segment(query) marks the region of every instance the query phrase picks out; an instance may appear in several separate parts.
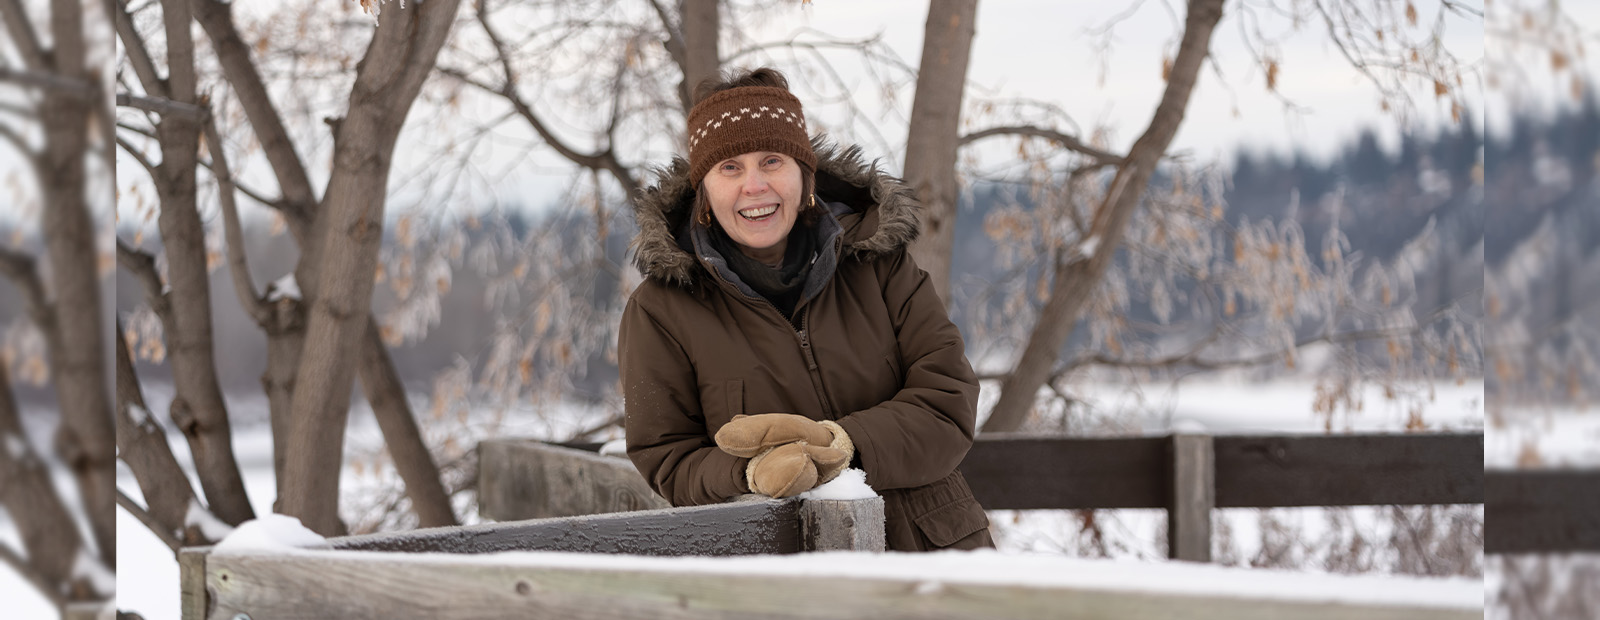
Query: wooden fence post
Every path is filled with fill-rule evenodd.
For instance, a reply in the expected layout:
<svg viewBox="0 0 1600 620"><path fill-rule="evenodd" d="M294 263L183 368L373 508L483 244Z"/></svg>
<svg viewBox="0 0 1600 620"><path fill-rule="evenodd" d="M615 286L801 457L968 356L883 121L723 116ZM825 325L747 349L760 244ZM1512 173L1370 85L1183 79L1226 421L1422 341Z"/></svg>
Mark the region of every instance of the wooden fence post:
<svg viewBox="0 0 1600 620"><path fill-rule="evenodd" d="M1208 435L1174 434L1171 438L1171 485L1168 501L1168 535L1169 557L1173 559L1200 562L1211 562L1211 511L1215 504L1213 439Z"/></svg>
<svg viewBox="0 0 1600 620"><path fill-rule="evenodd" d="M802 547L803 551L828 551L835 550L880 552L885 550L886 544L884 505L882 497L852 500L804 500L800 508Z"/></svg>
<svg viewBox="0 0 1600 620"><path fill-rule="evenodd" d="M478 448L479 485L478 490L479 513L486 518L501 521L574 516L669 508L670 504L655 493L629 460L525 439L494 439L480 442Z"/></svg>
<svg viewBox="0 0 1600 620"><path fill-rule="evenodd" d="M206 559L212 548L208 546L181 548L178 554L181 593L180 606L180 616L182 620L204 620L208 617L211 605L206 585Z"/></svg>

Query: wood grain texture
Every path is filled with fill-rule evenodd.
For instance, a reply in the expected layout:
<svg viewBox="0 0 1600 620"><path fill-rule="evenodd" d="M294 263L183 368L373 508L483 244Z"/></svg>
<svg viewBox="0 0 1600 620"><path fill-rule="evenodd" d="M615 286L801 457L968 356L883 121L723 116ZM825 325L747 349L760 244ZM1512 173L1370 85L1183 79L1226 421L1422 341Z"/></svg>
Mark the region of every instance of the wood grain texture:
<svg viewBox="0 0 1600 620"><path fill-rule="evenodd" d="M1170 506L1168 510L1168 530L1169 558L1199 562L1211 562L1211 512L1214 505L1213 446L1212 437L1204 435L1174 435L1171 440L1171 463Z"/></svg>
<svg viewBox="0 0 1600 620"><path fill-rule="evenodd" d="M1165 437L1103 438L1065 438L997 435L983 437L976 441L959 468L981 505L988 509L1166 508L1165 485L1166 474Z"/></svg>
<svg viewBox="0 0 1600 620"><path fill-rule="evenodd" d="M835 550L880 552L886 550L886 539L884 503L881 497L859 500L804 500L800 505L802 548L807 551L830 551Z"/></svg>
<svg viewBox="0 0 1600 620"><path fill-rule="evenodd" d="M593 452L522 439L498 439L479 442L479 513L486 518L505 521L669 508L670 504L654 492L628 459L598 455Z"/></svg>
<svg viewBox="0 0 1600 620"><path fill-rule="evenodd" d="M1467 504L1483 502L1483 435L1479 433L1441 433L1433 434L1380 434L1301 436L1216 436L1217 507L1345 506L1403 504Z"/></svg>
<svg viewBox="0 0 1600 620"><path fill-rule="evenodd" d="M208 617L211 599L206 589L207 573L206 560L212 547L192 547L181 549L178 555L180 577L181 599L180 603L182 620L202 620Z"/></svg>
<svg viewBox="0 0 1600 620"><path fill-rule="evenodd" d="M794 553L801 551L799 499L756 501L632 512L424 529L329 539L329 546L339 549L416 552L477 553L533 550L654 555L724 555Z"/></svg>
<svg viewBox="0 0 1600 620"><path fill-rule="evenodd" d="M1485 472L1485 553L1537 553L1587 551L1600 551L1600 470L1490 470Z"/></svg>
<svg viewBox="0 0 1600 620"><path fill-rule="evenodd" d="M216 592L217 604L209 618L228 620L243 612L254 620L306 618L453 619L511 617L651 620L704 618L951 619L1005 618L1154 619L1167 618L1247 620L1257 619L1464 620L1481 617L1481 610L1372 606L1133 593L1069 587L1028 587L813 575L761 575L639 569L570 569L486 564L438 557L420 560L397 554L337 554L312 552L288 555L221 555L209 559L207 585Z"/></svg>

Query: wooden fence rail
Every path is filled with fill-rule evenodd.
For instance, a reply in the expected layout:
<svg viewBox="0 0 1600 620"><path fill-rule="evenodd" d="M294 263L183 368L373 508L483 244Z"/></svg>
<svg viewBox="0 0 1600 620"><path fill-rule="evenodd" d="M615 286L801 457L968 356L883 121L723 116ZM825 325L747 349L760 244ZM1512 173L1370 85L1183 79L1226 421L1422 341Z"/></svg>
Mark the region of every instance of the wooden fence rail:
<svg viewBox="0 0 1600 620"><path fill-rule="evenodd" d="M1310 574L1174 563L1131 567L1114 561L984 554L917 557L900 554L822 554L795 556L778 563L768 558L651 558L512 553L490 557L318 550L298 552L220 552L211 555L197 574L205 587L208 606L185 619L266 620L285 618L361 618L451 620L474 618L546 618L649 620L728 619L933 620L1181 618L1199 620L1467 620L1483 617L1481 585L1471 580Z"/></svg>
<svg viewBox="0 0 1600 620"><path fill-rule="evenodd" d="M1168 510L1169 555L1177 560L1210 561L1212 508L1388 505L1395 504L1475 504L1484 502L1483 437L1481 433L1223 436L1181 435L1116 438L1085 438L991 435L977 439L960 468L979 501L988 509L1073 509L1160 508ZM480 443L480 478L486 488L479 507L490 518L526 518L533 507L488 488L527 488L534 477L557 485L586 477L565 472L603 465L625 479L632 466L623 459L597 457L599 465L566 458L566 451L554 452L535 447L537 441L508 439ZM575 449L598 449L598 444L569 444ZM538 475L530 473L533 463L548 469ZM575 502L563 510L585 510L585 504ZM635 473L630 477L646 490L642 479Z"/></svg>
<svg viewBox="0 0 1600 620"><path fill-rule="evenodd" d="M1496 469L1485 471L1485 552L1493 554L1579 552L1600 552L1600 470L1506 470Z"/></svg>
<svg viewBox="0 0 1600 620"><path fill-rule="evenodd" d="M1600 470L1483 470L1483 435L1476 433L1437 434L1209 437L1212 508L1388 505L1485 504L1485 552L1493 554L1572 552L1600 552ZM1168 436L1117 438L1074 438L992 435L977 440L960 468L982 504L989 509L1169 508L1169 548L1174 558L1201 559L1209 537L1204 485L1177 485L1184 476L1200 481L1205 477L1204 436ZM483 443L479 467L485 481L495 478L494 486L529 491L524 481L539 475L546 485L559 486L593 474L570 474L573 451L541 452L532 440L496 440ZM650 493L627 460L592 455L599 443L569 444L630 488L629 498ZM534 505L485 489L480 507L489 518L522 518ZM559 502L564 515L592 509L590 501Z"/></svg>
<svg viewBox="0 0 1600 620"><path fill-rule="evenodd" d="M478 554L513 551L546 551L663 556L710 555L789 554L812 551L881 551L885 549L883 503L881 497L856 500L754 500L715 505L423 529L402 532L332 538L320 549L352 551L402 553ZM215 614L220 592L239 587L238 579L261 579L232 571L221 572L210 561L211 547L182 549L179 557L184 620L235 616ZM336 589L328 596L341 596Z"/></svg>

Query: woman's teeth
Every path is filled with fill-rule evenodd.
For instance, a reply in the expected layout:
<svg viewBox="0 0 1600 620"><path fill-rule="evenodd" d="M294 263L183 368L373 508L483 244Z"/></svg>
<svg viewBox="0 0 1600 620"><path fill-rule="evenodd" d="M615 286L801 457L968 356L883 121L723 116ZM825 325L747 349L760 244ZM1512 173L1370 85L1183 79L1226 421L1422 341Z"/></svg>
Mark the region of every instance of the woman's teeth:
<svg viewBox="0 0 1600 620"><path fill-rule="evenodd" d="M741 216L748 220L755 221L763 221L769 217L778 210L778 205L769 205L763 207L748 209L738 212Z"/></svg>

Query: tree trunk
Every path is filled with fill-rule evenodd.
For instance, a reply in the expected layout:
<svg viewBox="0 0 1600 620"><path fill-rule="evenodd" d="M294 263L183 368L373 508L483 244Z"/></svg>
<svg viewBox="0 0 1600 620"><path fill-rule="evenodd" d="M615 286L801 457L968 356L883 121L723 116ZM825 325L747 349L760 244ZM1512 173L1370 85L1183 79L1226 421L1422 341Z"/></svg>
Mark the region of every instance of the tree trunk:
<svg viewBox="0 0 1600 620"><path fill-rule="evenodd" d="M57 438L57 451L78 482L85 512L101 558L107 566L115 567L114 473L115 443L105 355L106 351L94 228L85 196L88 118L93 114L95 99L48 90L40 109L47 143L40 182L45 205L42 221L55 297L55 338L50 351L53 376L63 420ZM55 0L51 7L52 55L57 75L98 87L97 76L87 68L82 2Z"/></svg>
<svg viewBox="0 0 1600 620"><path fill-rule="evenodd" d="M320 243L311 220L317 212L309 180L248 52L230 17L231 5L207 0L191 0L196 16L211 39L229 83L238 91L247 116L261 142L279 182L286 204L283 210L289 229L302 251L298 282L308 301L316 290L315 257ZM363 345L361 373L364 391L371 404L422 525L455 525L452 508L419 432L401 383L380 378L399 376L380 339L367 338ZM274 508L280 512L295 378L305 340L304 305L299 301L278 301L272 307L272 318L263 326L269 341L267 369L261 378L268 397L274 438L274 464L279 496Z"/></svg>
<svg viewBox="0 0 1600 620"><path fill-rule="evenodd" d="M387 179L398 132L450 29L460 0L431 0L401 9L393 7L381 15L379 25L360 65L350 98L349 113L335 131L334 168L313 228L321 239L315 290L305 296L309 304L306 344L296 376L282 509L313 530L328 536L343 529L338 516L338 493L344 433L355 366L354 362L367 327L378 251L381 242Z"/></svg>
<svg viewBox="0 0 1600 620"><path fill-rule="evenodd" d="M212 511L223 521L235 526L254 517L233 451L227 409L215 371L207 253L204 230L196 207L196 169L200 131L199 119L169 114L157 126L163 158L156 172L163 178L157 185L160 196L159 230L168 261L168 301L170 320L164 325L176 392L169 413L189 443L201 485ZM162 15L166 24L168 63L167 95L176 102L193 105L196 101L196 84L187 0L163 0Z"/></svg>
<svg viewBox="0 0 1600 620"><path fill-rule="evenodd" d="M28 558L28 563L40 580L58 589L43 593L49 596L60 596L59 585L68 583L74 562L78 558L82 542L74 520L50 481L49 471L42 460L28 448L9 382L9 370L0 362L0 504L12 518Z"/></svg>
<svg viewBox="0 0 1600 620"><path fill-rule="evenodd" d="M719 0L682 0L680 4L680 26L685 48L685 57L683 61L683 79L680 92L685 113L692 107L695 88L703 81L717 76L720 69L719 39L720 31Z"/></svg>
<svg viewBox="0 0 1600 620"><path fill-rule="evenodd" d="M951 277L950 273L959 191L956 169L960 116L975 26L977 0L931 0L925 29L924 44L908 135L904 177L924 205L922 234L910 249L917 265L928 273L941 299L950 304Z"/></svg>
<svg viewBox="0 0 1600 620"><path fill-rule="evenodd" d="M1013 372L1002 383L1001 396L981 430L985 432L1006 432L1018 430L1035 404L1038 390L1052 374L1062 345L1068 339L1086 304L1099 286L1120 242L1130 217L1139 204L1150 177L1181 124L1200 69L1208 50L1213 29L1221 17L1224 0L1190 0L1182 40L1162 99L1147 130L1133 146L1091 222L1089 240L1097 240L1089 257L1079 257L1073 252L1058 251L1050 296Z"/></svg>
<svg viewBox="0 0 1600 620"><path fill-rule="evenodd" d="M116 427L118 456L133 473L143 496L147 512L166 532L175 534L186 544L204 544L197 528L188 528L185 523L190 503L196 500L191 485L172 452L166 436L149 412L142 395L120 324L117 328L116 371L117 390Z"/></svg>

